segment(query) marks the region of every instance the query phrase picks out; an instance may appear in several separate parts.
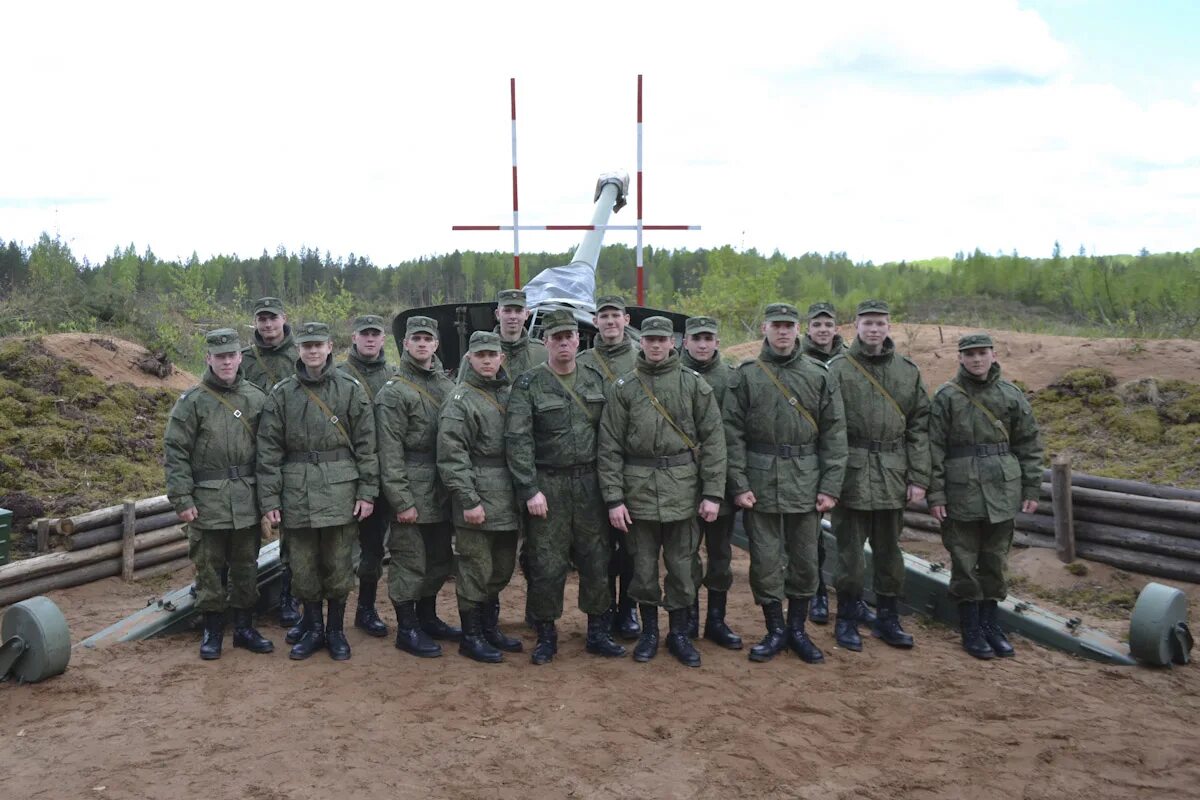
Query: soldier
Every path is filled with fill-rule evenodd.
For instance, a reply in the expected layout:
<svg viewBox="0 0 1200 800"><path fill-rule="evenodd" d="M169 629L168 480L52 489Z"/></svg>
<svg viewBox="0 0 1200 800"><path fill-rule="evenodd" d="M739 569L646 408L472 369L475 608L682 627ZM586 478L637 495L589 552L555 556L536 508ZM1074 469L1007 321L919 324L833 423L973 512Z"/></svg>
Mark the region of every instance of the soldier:
<svg viewBox="0 0 1200 800"><path fill-rule="evenodd" d="M436 453L439 410L454 384L444 372L436 353L439 344L437 323L429 317L415 316L408 318L399 371L377 394L375 408L383 499L396 511L387 542L391 560L388 579L389 595L397 615L396 647L421 657L440 656L441 648L434 640L458 640L462 630L448 625L436 615L436 597L454 567L447 493L437 475Z"/></svg>
<svg viewBox="0 0 1200 800"><path fill-rule="evenodd" d="M359 382L334 368L329 327L322 322L305 323L295 336L301 352L293 374L278 383L267 398L258 433L258 480L260 507L268 522L281 525L290 542L296 594L303 602L304 614L289 658L301 660L326 647L334 660L349 660L351 651L343 629L346 599L353 585L352 544L357 534L356 524L370 517L378 490L378 466L373 412L367 394ZM327 626L323 614L322 601L327 602Z"/></svg>
<svg viewBox="0 0 1200 800"><path fill-rule="evenodd" d="M807 332L802 346L804 354L826 364L833 357L842 353L846 348L843 338L838 332L834 307L831 303L822 301L811 304L807 311L808 323ZM820 534L817 541L818 569L818 588L812 599L810 606L809 619L816 624L828 624L828 594L824 576L825 550L824 534ZM863 622L869 624L874 621L874 615L864 601L859 607L866 613L866 618L859 618Z"/></svg>
<svg viewBox="0 0 1200 800"><path fill-rule="evenodd" d="M494 313L498 324L494 331L499 335L505 359L505 371L513 381L526 371L546 361L547 353L543 343L530 337L525 327L529 314L525 291L518 289L506 289L498 292L496 298L497 307ZM464 355L459 367L459 383L464 373L467 359Z"/></svg>
<svg viewBox="0 0 1200 800"><path fill-rule="evenodd" d="M634 650L634 659L643 663L655 657L659 645L658 605L666 606L669 616L668 648L685 666L700 667L700 657L689 637L689 614L697 589L693 574L700 536L697 515L709 524L716 519L725 491L726 453L720 414L712 388L695 371L681 367L679 356L673 352L674 336L671 320L654 315L643 322L640 352L634 370L618 379L610 391L601 422L598 456L599 478L611 525L627 535L635 570L629 595L639 603L642 616L641 634ZM666 566L665 594L658 581L660 551Z"/></svg>
<svg viewBox="0 0 1200 800"><path fill-rule="evenodd" d="M499 333L477 331L471 335L464 374L440 412L437 453L438 471L451 497L458 555L456 586L462 629L460 653L479 662L494 663L502 662L502 652L521 652L522 642L499 631L500 593L510 580L514 571L520 519L504 452L504 421L510 390Z"/></svg>
<svg viewBox="0 0 1200 800"><path fill-rule="evenodd" d="M627 331L630 319L624 298L618 294L598 297L593 322L599 333L592 346L578 356L578 364L598 367L610 388L620 376L630 373L634 368L637 351L634 340ZM624 533L609 526L611 553L609 568L610 591L616 603L613 613L613 633L628 641L636 640L640 632L635 603L628 592L633 578L633 562Z"/></svg>
<svg viewBox="0 0 1200 800"><path fill-rule="evenodd" d="M728 627L725 621L727 594L732 584L732 554L731 541L735 510L726 498L722 498L716 519L711 522L701 521L700 527L707 558L707 569L702 568L700 561L696 560L697 597L691 609L689 635L695 639L699 633L699 586L702 582L708 588L708 608L703 637L729 649L742 649L742 639ZM735 365L723 360L719 349L718 322L712 317L700 316L687 319L685 327L684 351L681 357L681 365L700 374L713 390L718 409L723 409L728 388L738 379Z"/></svg>
<svg viewBox="0 0 1200 800"><path fill-rule="evenodd" d="M1042 455L1038 427L1023 391L1001 377L1001 368L995 357L993 342L987 332L962 336L958 343L960 368L955 378L940 387L934 398L930 423L932 477L928 500L933 516L941 522L942 539L953 560L949 593L958 603L963 649L980 659L1014 656L1014 651L996 619L998 602L1008 596L1007 563L1016 512L1036 513L1042 477Z"/></svg>
<svg viewBox="0 0 1200 800"><path fill-rule="evenodd" d="M387 627L380 618L375 607L378 583L382 573L384 541L394 511L382 494L377 498L372 515L358 524L357 576L359 580L359 590L354 625L371 636L384 637L389 633ZM375 398L383 386L396 372L395 368L387 363L384 351L385 325L382 317L375 315L362 315L354 320L351 346L344 362L337 366L340 371L360 383L373 407Z"/></svg>
<svg viewBox="0 0 1200 800"><path fill-rule="evenodd" d="M260 535L255 483L256 432L266 396L238 373L242 360L238 336L233 329L217 329L206 335L207 368L200 384L181 395L169 416L164 439L164 450L167 493L180 519L187 525L190 556L196 567L197 608L204 614L204 629L199 656L207 661L221 656L226 608L234 609L234 645L258 653L270 653L274 646L253 627L252 610L257 601L257 559ZM222 573L227 570L227 586L222 585Z"/></svg>
<svg viewBox="0 0 1200 800"><path fill-rule="evenodd" d="M241 350L242 360L241 371L243 378L267 394L281 380L293 374L299 355L282 301L274 297L263 297L255 301L253 312L254 342ZM290 565L290 549L281 532L280 537L280 559L282 567L280 592L279 623L286 628L293 628L301 619L291 592L292 576Z"/></svg>
<svg viewBox="0 0 1200 800"><path fill-rule="evenodd" d="M837 596L836 641L854 652L863 649L857 626L864 583L864 542L871 542L878 613L870 631L890 646L912 648L913 637L901 629L897 600L903 589L904 563L899 543L904 505L924 499L930 476L928 429L930 402L917 365L908 358L897 354L890 336L889 307L883 300L866 300L856 308L856 338L846 352L830 360L829 369L839 383L845 407L849 456L841 502L831 517L839 553L835 581Z"/></svg>
<svg viewBox="0 0 1200 800"><path fill-rule="evenodd" d="M532 577L529 604L538 638L530 660L537 665L549 663L557 652L556 620L562 616L564 587L571 562L579 572L578 606L588 617L585 649L590 653L612 657L624 656L626 650L611 639L611 595L607 580L610 549L608 529L596 471L597 430L604 405L605 380L597 368L576 365L579 337L577 322L570 311L553 311L544 317L543 333L549 351L549 361L517 378L508 403L505 436L507 459L518 500L524 503L530 517L527 541Z"/></svg>
<svg viewBox="0 0 1200 800"><path fill-rule="evenodd" d="M729 478L734 504L746 510L744 521L750 543L750 584L756 603L762 606L767 635L749 651L750 661L768 662L787 645L806 663L821 663L825 657L804 630L809 603L818 586L817 551L821 515L838 504L846 461L845 424L838 386L821 363L804 357L798 345L799 311L788 303L774 303L766 306L762 328L764 339L759 358L742 363L725 405L725 423L729 452ZM782 605L785 596L789 604L786 624Z"/></svg>

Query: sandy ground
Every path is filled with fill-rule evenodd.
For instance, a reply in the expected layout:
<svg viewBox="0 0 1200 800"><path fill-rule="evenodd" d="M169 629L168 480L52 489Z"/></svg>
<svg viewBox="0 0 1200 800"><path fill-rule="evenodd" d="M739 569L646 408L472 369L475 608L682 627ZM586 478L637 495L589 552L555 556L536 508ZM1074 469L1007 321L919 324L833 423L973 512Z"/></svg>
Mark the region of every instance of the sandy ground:
<svg viewBox="0 0 1200 800"><path fill-rule="evenodd" d="M147 356L149 352L140 345L114 337L90 333L63 333L42 336L42 343L51 354L71 360L87 369L96 377L111 383L127 383L144 388L161 388L174 391L182 391L196 384L199 380L190 373L175 367L168 378L162 379L144 372L135 365L135 360Z"/></svg>
<svg viewBox="0 0 1200 800"><path fill-rule="evenodd" d="M441 659L417 660L352 630L353 660L337 665L321 653L305 663L287 660L279 628L263 626L280 649L265 657L227 648L220 662L200 662L194 633L94 651L77 648L67 674L34 686L0 685L0 768L6 798L113 797L370 798L678 797L932 798L1108 798L1197 796L1200 777L1194 729L1200 714L1200 677L1195 666L1161 670L1100 666L1018 640L1017 659L979 663L962 654L953 630L914 618L905 621L919 642L913 653L901 653L870 639L861 655L834 648L831 628L812 628L828 662L810 667L788 653L761 665L702 641L703 667L687 670L663 651L650 665L583 654L582 619L572 608L560 628L560 656L549 666L532 667L526 652L495 666L475 665L451 649ZM68 616L77 641L139 606L166 586L126 586L113 579L52 595ZM749 641L760 636L761 620L747 589L747 557L737 553L729 620ZM534 638L519 623L524 588L516 584L504 593L504 626L531 646ZM452 609L452 586L446 587L439 608Z"/></svg>

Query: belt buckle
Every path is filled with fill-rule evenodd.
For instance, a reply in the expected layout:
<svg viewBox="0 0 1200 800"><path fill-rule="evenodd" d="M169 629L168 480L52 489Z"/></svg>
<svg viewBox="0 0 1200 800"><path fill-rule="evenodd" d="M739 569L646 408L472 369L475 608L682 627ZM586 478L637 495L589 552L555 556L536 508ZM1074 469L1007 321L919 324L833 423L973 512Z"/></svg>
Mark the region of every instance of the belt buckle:
<svg viewBox="0 0 1200 800"><path fill-rule="evenodd" d="M882 441L873 440L868 443L868 448L869 452L876 453L882 452Z"/></svg>
<svg viewBox="0 0 1200 800"><path fill-rule="evenodd" d="M788 444L778 446L779 456L783 458L789 458L789 459L793 457L792 449L792 445Z"/></svg>
<svg viewBox="0 0 1200 800"><path fill-rule="evenodd" d="M670 467L669 461L669 457L665 456L661 456L657 458L656 469L664 469Z"/></svg>
<svg viewBox="0 0 1200 800"><path fill-rule="evenodd" d="M227 469L227 479L232 480L240 478L240 472L238 466L233 466Z"/></svg>
<svg viewBox="0 0 1200 800"><path fill-rule="evenodd" d="M316 464L320 462L320 452L313 450L309 451L305 454L306 461L311 464Z"/></svg>

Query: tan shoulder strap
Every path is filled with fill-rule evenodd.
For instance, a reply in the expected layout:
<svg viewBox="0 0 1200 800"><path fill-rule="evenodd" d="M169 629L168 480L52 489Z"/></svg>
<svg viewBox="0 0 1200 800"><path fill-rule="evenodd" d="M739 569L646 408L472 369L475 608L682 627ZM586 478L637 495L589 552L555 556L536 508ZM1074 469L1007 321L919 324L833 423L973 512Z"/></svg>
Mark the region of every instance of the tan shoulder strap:
<svg viewBox="0 0 1200 800"><path fill-rule="evenodd" d="M274 386L278 381L275 373L266 361L262 358L260 349L256 343L254 349L256 362L265 370L270 380L269 386Z"/></svg>
<svg viewBox="0 0 1200 800"><path fill-rule="evenodd" d="M589 410L586 404L566 383L562 377L553 371L549 366L547 362L542 362L541 366L557 380L560 385L570 396L583 412L588 419L592 419Z"/></svg>
<svg viewBox="0 0 1200 800"><path fill-rule="evenodd" d="M353 443L347 431L339 419L317 395L301 382L299 384L313 402L316 403L332 424L334 424L345 440L352 451L354 450Z"/></svg>
<svg viewBox="0 0 1200 800"><path fill-rule="evenodd" d="M640 375L636 375L638 381L653 407L684 441L685 445L694 455L699 462L700 448L675 421L668 411L651 391Z"/></svg>
<svg viewBox="0 0 1200 800"><path fill-rule="evenodd" d="M505 410L495 398L480 388L472 384L464 382L466 386L474 391L489 403L503 416L505 415Z"/></svg>
<svg viewBox="0 0 1200 800"><path fill-rule="evenodd" d="M346 366L354 373L367 394L369 399L373 402L374 398L372 390L365 377L353 364L348 358L342 365Z"/></svg>
<svg viewBox="0 0 1200 800"><path fill-rule="evenodd" d="M253 440L255 433L242 410L230 402L206 384L202 383L199 385L220 403L226 407L233 411L233 416L241 421Z"/></svg>
<svg viewBox="0 0 1200 800"><path fill-rule="evenodd" d="M856 359L848 352L844 352L844 356L873 386L890 404L900 417L907 425L907 416L893 397L873 375Z"/></svg>
<svg viewBox="0 0 1200 800"><path fill-rule="evenodd" d="M1009 441L1009 435L1006 426L985 406L975 398L963 387L955 381L951 380L946 383L961 393L971 403L987 417L1003 436L1005 441Z"/></svg>
<svg viewBox="0 0 1200 800"><path fill-rule="evenodd" d="M617 376L616 375L598 349L597 350L594 346L592 351L595 359L607 378L611 382L615 382Z"/></svg>
<svg viewBox="0 0 1200 800"><path fill-rule="evenodd" d="M761 369L774 384L789 404L796 410L798 414L810 424L815 431L820 431L816 421L812 415L803 405L795 395L787 388L761 359L755 361Z"/></svg>
<svg viewBox="0 0 1200 800"><path fill-rule="evenodd" d="M442 404L427 391L427 390L400 374L396 374L390 379L399 381L411 388L430 401L436 409Z"/></svg>

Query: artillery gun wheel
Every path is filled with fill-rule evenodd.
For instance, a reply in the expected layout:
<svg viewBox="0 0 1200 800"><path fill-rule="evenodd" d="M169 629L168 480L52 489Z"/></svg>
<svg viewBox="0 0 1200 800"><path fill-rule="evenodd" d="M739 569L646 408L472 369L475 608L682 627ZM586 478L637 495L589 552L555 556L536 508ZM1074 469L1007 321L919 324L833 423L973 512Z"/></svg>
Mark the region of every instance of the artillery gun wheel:
<svg viewBox="0 0 1200 800"><path fill-rule="evenodd" d="M1154 665L1165 666L1173 663L1184 664L1189 663L1193 640L1187 622L1187 597L1181 590L1151 581L1146 585L1139 596L1131 616L1129 641L1131 654L1140 661Z"/></svg>
<svg viewBox="0 0 1200 800"><path fill-rule="evenodd" d="M0 622L0 680L11 677L22 683L40 681L63 673L69 663L71 648L70 635L66 619L59 608L48 597L38 596L10 606Z"/></svg>

